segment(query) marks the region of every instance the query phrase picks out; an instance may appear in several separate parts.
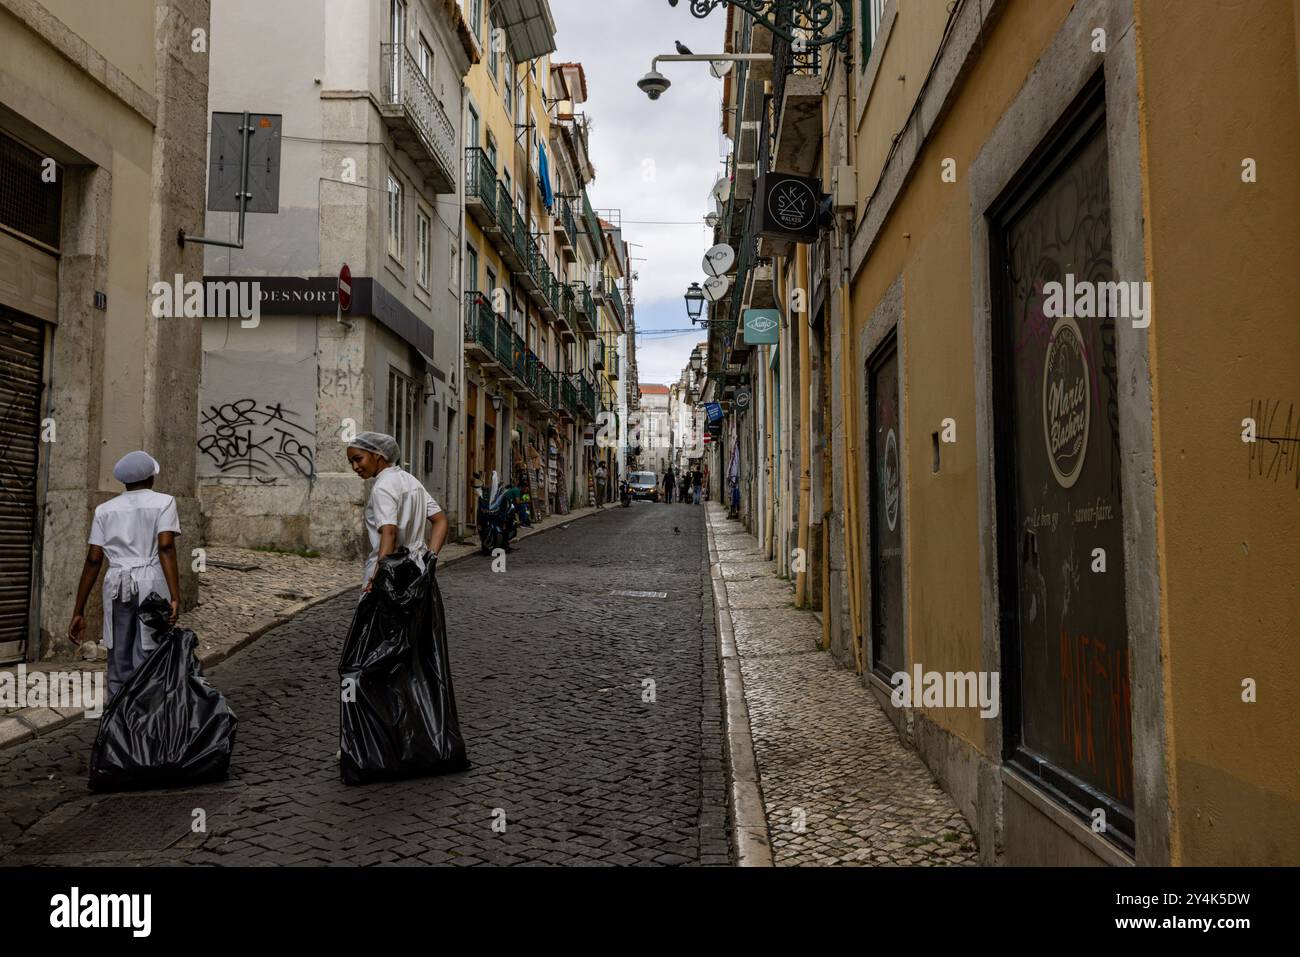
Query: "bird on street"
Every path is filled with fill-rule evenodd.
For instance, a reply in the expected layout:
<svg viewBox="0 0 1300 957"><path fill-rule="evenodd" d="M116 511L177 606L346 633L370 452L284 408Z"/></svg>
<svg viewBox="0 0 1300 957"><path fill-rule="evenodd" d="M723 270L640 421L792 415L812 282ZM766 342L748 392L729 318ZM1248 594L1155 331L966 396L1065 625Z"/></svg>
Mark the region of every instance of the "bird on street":
<svg viewBox="0 0 1300 957"><path fill-rule="evenodd" d="M674 527L674 531L675 535L680 535L680 528L675 526Z"/></svg>

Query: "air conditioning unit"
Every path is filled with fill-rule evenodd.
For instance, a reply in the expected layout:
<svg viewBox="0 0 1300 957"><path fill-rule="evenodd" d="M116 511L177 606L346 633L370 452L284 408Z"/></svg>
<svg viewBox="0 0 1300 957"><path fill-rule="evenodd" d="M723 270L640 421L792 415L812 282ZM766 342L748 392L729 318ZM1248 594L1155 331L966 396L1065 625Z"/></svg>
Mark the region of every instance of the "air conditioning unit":
<svg viewBox="0 0 1300 957"><path fill-rule="evenodd" d="M833 206L837 212L851 212L856 210L857 191L856 184L856 171L853 165L838 165L833 168L831 182L831 191Z"/></svg>

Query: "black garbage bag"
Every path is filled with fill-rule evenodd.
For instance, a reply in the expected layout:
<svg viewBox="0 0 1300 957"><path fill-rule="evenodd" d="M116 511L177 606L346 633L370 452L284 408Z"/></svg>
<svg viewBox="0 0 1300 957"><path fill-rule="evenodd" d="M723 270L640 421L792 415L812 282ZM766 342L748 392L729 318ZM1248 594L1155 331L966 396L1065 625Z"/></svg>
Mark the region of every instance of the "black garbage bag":
<svg viewBox="0 0 1300 957"><path fill-rule="evenodd" d="M158 646L120 689L105 710L91 754L89 786L93 791L104 791L185 786L226 779L233 749L237 719L222 695L205 680L196 652L198 638L192 630L177 626L168 628L170 602L153 592L140 605L140 618L159 633Z"/></svg>
<svg viewBox="0 0 1300 957"><path fill-rule="evenodd" d="M425 569L404 547L380 560L371 592L362 595L345 641L339 667L341 699L341 779L348 785L464 770L470 766L459 724L449 665L444 611L432 560Z"/></svg>

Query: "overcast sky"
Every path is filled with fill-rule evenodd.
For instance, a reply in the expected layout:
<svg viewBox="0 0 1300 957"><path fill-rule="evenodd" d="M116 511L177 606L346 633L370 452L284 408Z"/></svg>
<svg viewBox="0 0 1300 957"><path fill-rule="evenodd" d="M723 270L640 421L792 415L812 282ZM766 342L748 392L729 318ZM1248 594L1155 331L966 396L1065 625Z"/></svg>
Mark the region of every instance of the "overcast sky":
<svg viewBox="0 0 1300 957"><path fill-rule="evenodd" d="M666 0L549 0L557 26L556 62L581 61L587 78L588 102L579 108L592 120L590 150L597 177L588 189L593 207L621 209L624 239L631 243L632 267L640 276L634 285L637 331L690 327L682 297L690 282L703 280L701 260L712 238L702 219L711 207L709 192L721 171L725 144L718 125L722 81L712 78L707 63L665 63L659 69L673 85L654 103L636 86L656 54L675 53L674 41L680 40L697 54L721 50L726 11L720 8L703 20L692 17L685 1L672 9ZM640 383L676 382L694 344L706 340L704 330L698 330L674 336L639 336L636 347ZM650 225L651 221L687 223L683 225Z"/></svg>

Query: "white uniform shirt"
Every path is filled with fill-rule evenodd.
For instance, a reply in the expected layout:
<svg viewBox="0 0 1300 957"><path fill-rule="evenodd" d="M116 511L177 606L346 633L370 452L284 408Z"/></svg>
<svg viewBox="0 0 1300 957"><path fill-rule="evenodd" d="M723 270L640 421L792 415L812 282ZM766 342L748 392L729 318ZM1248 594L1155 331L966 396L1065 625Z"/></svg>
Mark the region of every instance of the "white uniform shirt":
<svg viewBox="0 0 1300 957"><path fill-rule="evenodd" d="M107 648L113 648L112 603L115 598L129 603L134 598L143 601L152 590L170 601L171 596L158 556L158 534L166 530L180 535L176 502L172 496L146 489L128 490L98 506L95 511L88 543L101 547L109 564L103 587L104 627L102 645Z"/></svg>
<svg viewBox="0 0 1300 957"><path fill-rule="evenodd" d="M381 528L385 525L395 525L397 529L396 544L399 548L405 546L418 556L426 551L427 520L442 510L420 482L414 476L397 466L389 466L376 476L365 511L365 522L371 545L371 551L366 563L363 584L370 581L377 567Z"/></svg>

